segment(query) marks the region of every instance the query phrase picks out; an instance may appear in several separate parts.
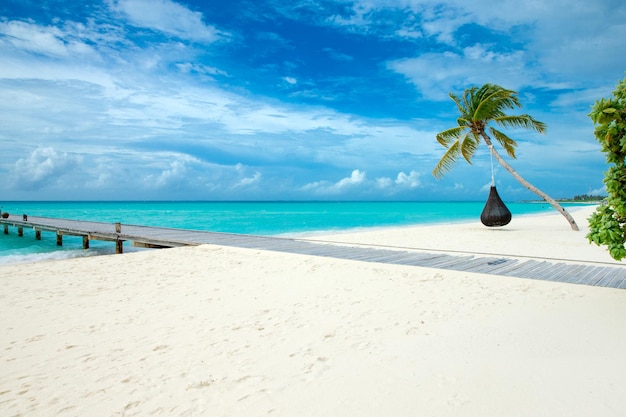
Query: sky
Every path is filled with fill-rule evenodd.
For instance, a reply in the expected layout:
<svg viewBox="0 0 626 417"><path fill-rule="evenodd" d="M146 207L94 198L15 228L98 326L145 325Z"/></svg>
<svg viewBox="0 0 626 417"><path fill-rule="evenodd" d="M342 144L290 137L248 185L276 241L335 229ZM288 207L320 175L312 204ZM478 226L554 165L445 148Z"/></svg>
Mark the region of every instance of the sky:
<svg viewBox="0 0 626 417"><path fill-rule="evenodd" d="M484 144L469 165L463 159L442 179L434 179L432 170L446 150L435 140L436 133L456 126L457 108L447 94L460 94L467 88L490 82L518 92L523 107L510 114L526 113L547 124L546 135L524 130L506 130L518 142L517 159L506 159L527 180L554 198L605 193L602 182L607 166L588 114L595 100L610 96L618 81L626 76L626 3L622 0L530 0L522 3L512 0L226 0L1 0L0 15L0 200L316 200L479 201L487 198L492 172L489 153ZM494 161L495 182L502 198L507 201L537 199Z"/></svg>

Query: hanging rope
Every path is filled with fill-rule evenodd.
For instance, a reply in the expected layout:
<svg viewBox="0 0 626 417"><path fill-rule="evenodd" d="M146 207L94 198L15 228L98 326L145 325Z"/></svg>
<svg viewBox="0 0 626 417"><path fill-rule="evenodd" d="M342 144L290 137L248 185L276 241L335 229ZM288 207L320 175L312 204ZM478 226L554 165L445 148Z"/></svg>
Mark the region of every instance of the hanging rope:
<svg viewBox="0 0 626 417"><path fill-rule="evenodd" d="M491 166L492 181L490 185L495 186L494 170L493 159L493 146L491 145L489 145L490 154Z"/></svg>

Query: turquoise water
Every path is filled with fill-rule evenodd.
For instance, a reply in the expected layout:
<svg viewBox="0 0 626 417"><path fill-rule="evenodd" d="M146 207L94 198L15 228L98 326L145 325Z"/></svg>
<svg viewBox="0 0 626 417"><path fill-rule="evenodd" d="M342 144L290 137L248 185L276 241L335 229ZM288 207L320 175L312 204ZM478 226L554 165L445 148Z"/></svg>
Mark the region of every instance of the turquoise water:
<svg viewBox="0 0 626 417"><path fill-rule="evenodd" d="M48 217L179 228L246 234L267 235L286 235L342 231L352 229L455 222L479 219L485 202L0 202L0 208L3 212ZM24 237L17 237L15 228L10 228L9 235L0 234L0 264L24 262L111 253L115 250L112 243L93 241L89 250L83 250L81 237L64 236L64 247L57 247L54 233L42 231L42 241L35 240L33 229L24 229ZM553 210L547 203L516 203L506 203L514 216L521 215L545 212ZM133 249L125 246L125 251Z"/></svg>

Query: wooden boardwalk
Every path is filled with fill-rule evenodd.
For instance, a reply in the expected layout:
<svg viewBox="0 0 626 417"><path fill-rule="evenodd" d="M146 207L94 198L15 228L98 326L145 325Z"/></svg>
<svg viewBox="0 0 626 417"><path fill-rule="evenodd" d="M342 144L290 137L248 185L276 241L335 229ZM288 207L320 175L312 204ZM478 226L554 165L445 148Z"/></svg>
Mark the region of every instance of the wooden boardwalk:
<svg viewBox="0 0 626 417"><path fill-rule="evenodd" d="M203 231L117 224L36 217L29 217L26 222L21 216L11 216L7 219L0 218L0 224L4 224L4 232L9 234L9 226L16 227L19 235L23 234L23 228L33 228L36 232L36 237L40 238L41 231L51 231L57 234L57 244L62 244L62 235L83 236L83 246L87 249L89 240L102 240L115 242L120 253L123 241L131 241L138 246L153 247L170 247L207 244L292 253L352 260L424 267L562 282L626 289L626 266L600 263L580 262L567 262L537 259L518 259L509 257L463 254L450 254L443 252L430 252L426 250L413 250L380 248L365 246L333 244L311 240L221 233Z"/></svg>

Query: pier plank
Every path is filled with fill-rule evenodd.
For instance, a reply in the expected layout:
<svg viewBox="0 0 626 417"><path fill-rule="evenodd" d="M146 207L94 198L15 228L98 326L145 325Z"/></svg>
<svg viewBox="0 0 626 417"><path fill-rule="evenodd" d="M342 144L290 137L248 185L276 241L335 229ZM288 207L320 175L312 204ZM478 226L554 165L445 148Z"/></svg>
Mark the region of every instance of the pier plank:
<svg viewBox="0 0 626 417"><path fill-rule="evenodd" d="M489 264L493 264L498 258L489 257L477 257L461 264L453 269L460 271L464 271L480 273L488 273L494 266Z"/></svg>
<svg viewBox="0 0 626 417"><path fill-rule="evenodd" d="M532 272L535 270L545 266L547 263L546 261L528 260L518 264L517 268L511 270L505 273L500 273L500 275L522 277L529 278L533 276Z"/></svg>

